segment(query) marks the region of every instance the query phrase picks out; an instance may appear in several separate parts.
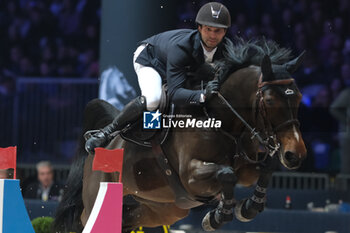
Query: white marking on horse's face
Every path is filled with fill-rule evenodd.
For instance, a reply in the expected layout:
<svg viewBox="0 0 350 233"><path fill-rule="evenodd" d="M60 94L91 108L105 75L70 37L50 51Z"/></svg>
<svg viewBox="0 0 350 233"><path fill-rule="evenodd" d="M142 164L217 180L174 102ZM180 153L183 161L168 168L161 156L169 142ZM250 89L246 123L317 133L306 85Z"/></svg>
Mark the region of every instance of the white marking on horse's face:
<svg viewBox="0 0 350 233"><path fill-rule="evenodd" d="M298 133L295 127L295 125L293 125L293 127L294 135L298 143L300 140L300 138Z"/></svg>

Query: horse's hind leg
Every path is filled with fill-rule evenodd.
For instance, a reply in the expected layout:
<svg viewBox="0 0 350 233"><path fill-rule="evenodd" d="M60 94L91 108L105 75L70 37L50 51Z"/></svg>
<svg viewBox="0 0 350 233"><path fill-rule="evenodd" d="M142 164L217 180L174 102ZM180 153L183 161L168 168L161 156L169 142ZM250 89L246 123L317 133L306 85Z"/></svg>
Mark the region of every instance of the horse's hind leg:
<svg viewBox="0 0 350 233"><path fill-rule="evenodd" d="M259 165L260 169L260 175L257 182L254 193L252 197L241 200L235 207L235 215L237 219L243 222L247 222L252 220L256 215L264 210L266 199L266 191L271 177L274 169L274 159L269 157L265 163Z"/></svg>
<svg viewBox="0 0 350 233"><path fill-rule="evenodd" d="M137 198L140 201L134 201L131 203L126 202L123 206L123 233L135 229L140 226L147 227L155 227L163 225L171 225L177 221L187 216L190 210L179 209L174 203L158 203L150 201Z"/></svg>

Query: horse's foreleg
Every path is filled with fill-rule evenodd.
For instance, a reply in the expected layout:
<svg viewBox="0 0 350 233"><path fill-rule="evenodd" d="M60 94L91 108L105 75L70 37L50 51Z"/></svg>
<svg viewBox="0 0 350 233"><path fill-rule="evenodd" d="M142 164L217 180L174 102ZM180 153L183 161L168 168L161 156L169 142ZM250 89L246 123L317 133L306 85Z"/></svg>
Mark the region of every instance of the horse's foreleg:
<svg viewBox="0 0 350 233"><path fill-rule="evenodd" d="M241 200L235 207L235 215L237 219L243 222L247 222L252 220L256 215L264 210L266 199L266 193L269 182L273 172L273 159L269 158L266 164L260 164L260 175L252 197Z"/></svg>
<svg viewBox="0 0 350 233"><path fill-rule="evenodd" d="M197 194L200 191L207 194L211 193L212 195L221 192L221 199L219 204L217 208L207 213L205 217L202 222L203 229L207 231L212 231L219 228L223 224L232 220L233 218L233 208L235 203L234 199L234 195L233 188L237 181L237 179L234 173L232 168L229 166L220 165L213 163L209 163L194 159L190 163L190 168L189 185L191 186L192 190L196 190Z"/></svg>
<svg viewBox="0 0 350 233"><path fill-rule="evenodd" d="M216 209L209 212L205 216L202 221L202 226L205 231L214 231L219 228L225 223L229 222L233 220L233 209L235 205L234 194L234 186L237 181L237 177L236 177L232 168L228 166L223 166L217 171L216 176L217 181L222 185L221 198L219 204Z"/></svg>

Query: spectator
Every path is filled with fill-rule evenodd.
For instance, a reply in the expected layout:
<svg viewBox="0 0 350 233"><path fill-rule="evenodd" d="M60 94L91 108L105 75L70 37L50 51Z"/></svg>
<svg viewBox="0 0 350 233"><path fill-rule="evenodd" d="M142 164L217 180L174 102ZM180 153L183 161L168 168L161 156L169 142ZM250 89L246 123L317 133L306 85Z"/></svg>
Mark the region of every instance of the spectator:
<svg viewBox="0 0 350 233"><path fill-rule="evenodd" d="M8 179L9 177L9 173L7 169L0 169L0 179Z"/></svg>
<svg viewBox="0 0 350 233"><path fill-rule="evenodd" d="M53 200L55 201L59 201L63 193L63 187L59 184L54 181L54 177L53 168L50 162L48 161L41 161L43 162L39 162L36 166L37 170L37 176L38 180L37 181L30 184L26 187L23 193L24 193L24 198L33 199L39 199L43 201Z"/></svg>
<svg viewBox="0 0 350 233"><path fill-rule="evenodd" d="M341 163L340 172L344 174L350 174L350 82L346 89L342 91L332 104L330 109L331 113L339 122L339 141L340 147Z"/></svg>
<svg viewBox="0 0 350 233"><path fill-rule="evenodd" d="M59 27L63 34L63 35L67 36L73 40L73 36L76 36L79 28L80 28L80 16L75 7L74 1L70 0L64 0L63 2L63 6L59 15L58 16L59 23Z"/></svg>

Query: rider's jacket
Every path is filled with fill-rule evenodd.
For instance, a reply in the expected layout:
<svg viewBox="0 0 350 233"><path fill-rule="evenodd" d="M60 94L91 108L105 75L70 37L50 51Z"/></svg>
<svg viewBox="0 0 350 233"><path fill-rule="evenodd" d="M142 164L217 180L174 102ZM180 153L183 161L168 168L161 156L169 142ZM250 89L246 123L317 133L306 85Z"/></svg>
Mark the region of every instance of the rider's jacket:
<svg viewBox="0 0 350 233"><path fill-rule="evenodd" d="M173 103L178 105L199 104L200 95L203 91L199 90L191 90L185 88L185 83L189 72L194 72L199 66L205 62L203 52L203 48L200 43L201 39L200 34L198 30L182 29L160 33L140 42L140 44L147 44L146 48L142 51L136 60L137 63L155 68L161 76L164 82L166 82L168 86L168 94ZM218 46L213 58L213 61L224 57L224 51L229 49L232 43L226 36L222 41Z"/></svg>

